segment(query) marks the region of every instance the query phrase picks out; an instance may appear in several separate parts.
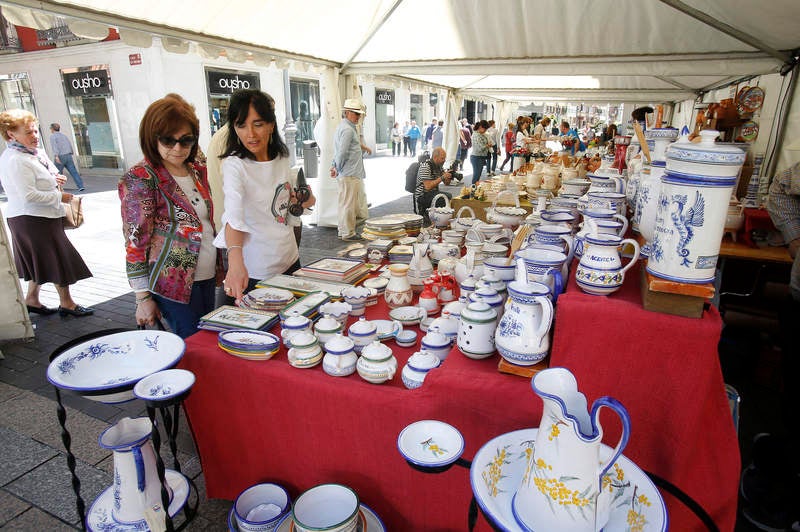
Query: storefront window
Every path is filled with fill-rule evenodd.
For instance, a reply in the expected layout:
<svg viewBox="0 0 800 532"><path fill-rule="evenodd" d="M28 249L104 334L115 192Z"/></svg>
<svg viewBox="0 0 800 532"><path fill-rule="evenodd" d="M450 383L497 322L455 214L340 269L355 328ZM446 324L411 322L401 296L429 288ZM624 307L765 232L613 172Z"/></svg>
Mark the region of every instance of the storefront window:
<svg viewBox="0 0 800 532"><path fill-rule="evenodd" d="M290 79L290 87L292 115L293 120L297 128L295 148L297 157L303 157L303 141L308 140L314 140L314 128L320 116L320 107L319 103L320 95L319 83L315 80L297 79Z"/></svg>
<svg viewBox="0 0 800 532"><path fill-rule="evenodd" d="M259 73L236 70L224 70L205 68L208 92L211 132L212 136L227 120L228 103L232 93L237 90L244 89L261 90Z"/></svg>
<svg viewBox="0 0 800 532"><path fill-rule="evenodd" d="M390 131L393 126L395 119L394 101L395 95L393 90L389 89L376 89L375 93L376 133L376 144L380 144L387 145L389 141Z"/></svg>
<svg viewBox="0 0 800 532"><path fill-rule="evenodd" d="M35 106L33 100L27 73L0 74L0 103L3 109L11 109L16 108L26 110L36 115Z"/></svg>
<svg viewBox="0 0 800 532"><path fill-rule="evenodd" d="M423 125L422 118L423 115L422 110L422 95L418 94L410 94L410 119L416 121L417 125L422 129Z"/></svg>
<svg viewBox="0 0 800 532"><path fill-rule="evenodd" d="M110 73L107 65L95 65L90 67L63 69L61 71L68 109L76 143L77 157L81 167L90 168L121 168L123 164L118 132L116 111L113 98Z"/></svg>

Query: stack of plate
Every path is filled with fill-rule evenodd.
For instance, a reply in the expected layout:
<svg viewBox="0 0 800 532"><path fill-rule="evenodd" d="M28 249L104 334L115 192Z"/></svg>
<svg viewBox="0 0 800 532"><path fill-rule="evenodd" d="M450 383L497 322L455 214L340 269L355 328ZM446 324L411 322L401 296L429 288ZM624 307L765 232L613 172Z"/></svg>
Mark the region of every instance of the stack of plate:
<svg viewBox="0 0 800 532"><path fill-rule="evenodd" d="M384 294L385 288L389 281L388 278L379 276L366 279L362 284L365 287L370 289L371 293L367 300L367 306L377 303L377 298ZM375 302L372 302L373 298Z"/></svg>
<svg viewBox="0 0 800 532"><path fill-rule="evenodd" d="M385 216L385 217L366 219L362 233L362 237L367 240L385 239L393 241L406 236L405 223L403 219L395 216Z"/></svg>
<svg viewBox="0 0 800 532"><path fill-rule="evenodd" d="M268 332L247 330L235 329L221 332L218 334L218 346L226 352L237 357L249 360L268 360L278 351L280 344L278 337Z"/></svg>
<svg viewBox="0 0 800 532"><path fill-rule="evenodd" d="M389 250L388 256L391 263L403 263L407 264L410 263L413 256L413 250L412 246L408 245L396 245Z"/></svg>
<svg viewBox="0 0 800 532"><path fill-rule="evenodd" d="M423 218L420 214L404 213L391 215L394 217L403 220L405 230L408 236L416 236L419 234L423 224Z"/></svg>
<svg viewBox="0 0 800 532"><path fill-rule="evenodd" d="M294 294L288 290L270 287L264 288L257 288L244 295L241 302L242 307L253 309L271 311L275 312L284 308L295 300Z"/></svg>

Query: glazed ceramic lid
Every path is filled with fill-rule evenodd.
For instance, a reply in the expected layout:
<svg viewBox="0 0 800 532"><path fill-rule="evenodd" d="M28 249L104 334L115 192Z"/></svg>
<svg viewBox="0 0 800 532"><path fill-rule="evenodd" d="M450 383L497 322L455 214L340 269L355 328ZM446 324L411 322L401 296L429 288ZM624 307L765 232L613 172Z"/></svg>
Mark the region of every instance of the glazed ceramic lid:
<svg viewBox="0 0 800 532"><path fill-rule="evenodd" d="M370 294L370 289L363 286L352 286L344 288L341 292L342 297L357 299L360 298L367 298Z"/></svg>
<svg viewBox="0 0 800 532"><path fill-rule="evenodd" d="M677 142L667 147L667 159L678 161L704 164L723 165L742 165L745 160L746 153L739 148L731 145L718 144L714 141L720 133L715 130L701 130L701 143L683 142Z"/></svg>
<svg viewBox="0 0 800 532"><path fill-rule="evenodd" d="M302 349L310 347L318 343L316 336L309 332L305 331L297 334L291 338L291 343L292 347L298 349Z"/></svg>
<svg viewBox="0 0 800 532"><path fill-rule="evenodd" d="M503 297L494 289L488 286L484 286L476 289L473 293L469 295L469 300L473 302L484 301L488 303L492 306L496 306L503 303Z"/></svg>
<svg viewBox="0 0 800 532"><path fill-rule="evenodd" d="M364 359L374 362L382 362L388 360L392 357L392 350L388 346L377 341L374 341L363 348L361 355Z"/></svg>
<svg viewBox="0 0 800 532"><path fill-rule="evenodd" d="M421 340L423 347L440 348L451 345L450 339L440 331L438 327L429 328L429 329L426 335Z"/></svg>
<svg viewBox="0 0 800 532"><path fill-rule="evenodd" d="M483 323L496 320L497 314L495 310L487 303L483 301L471 302L462 312L461 316L461 320Z"/></svg>
<svg viewBox="0 0 800 532"><path fill-rule="evenodd" d="M407 364L411 369L422 372L426 372L437 367L441 364L441 360L435 355L427 351L423 350L415 353L409 357Z"/></svg>
<svg viewBox="0 0 800 532"><path fill-rule="evenodd" d="M287 329L301 329L307 327L310 323L310 319L296 312L292 315L285 319L282 325L282 328Z"/></svg>
<svg viewBox="0 0 800 532"><path fill-rule="evenodd" d="M472 274L467 277L460 283L460 287L470 289L475 287L477 281Z"/></svg>
<svg viewBox="0 0 800 532"><path fill-rule="evenodd" d="M317 332L322 333L328 333L337 332L342 329L342 325L328 314L325 314L322 318L318 320L314 327Z"/></svg>
<svg viewBox="0 0 800 532"><path fill-rule="evenodd" d="M350 335L361 336L366 336L377 333L377 327L373 322L369 321L363 316L361 316L358 321L354 323L349 327L348 331Z"/></svg>
<svg viewBox="0 0 800 532"><path fill-rule="evenodd" d="M329 302L322 305L319 310L324 314L327 314L333 316L340 316L344 314L348 314L352 309L352 306L348 303L339 301L337 302Z"/></svg>
<svg viewBox="0 0 800 532"><path fill-rule="evenodd" d="M345 354L353 351L354 345L353 340L341 334L337 334L325 343L325 351L330 354L339 355Z"/></svg>
<svg viewBox="0 0 800 532"><path fill-rule="evenodd" d="M458 301L453 301L445 305L442 311L443 315L446 313L453 316L460 316L463 309L467 304L468 302L465 297L461 296Z"/></svg>

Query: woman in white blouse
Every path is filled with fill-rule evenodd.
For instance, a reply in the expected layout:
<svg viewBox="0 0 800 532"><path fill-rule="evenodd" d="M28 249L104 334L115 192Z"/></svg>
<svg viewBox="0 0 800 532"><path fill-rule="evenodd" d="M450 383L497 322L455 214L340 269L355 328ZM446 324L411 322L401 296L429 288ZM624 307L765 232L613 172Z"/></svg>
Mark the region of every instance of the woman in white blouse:
<svg viewBox="0 0 800 532"><path fill-rule="evenodd" d="M274 101L270 95L257 90L244 90L233 93L228 110L228 127L230 132L223 156L222 169L225 210L222 217L223 229L214 244L228 249L228 270L224 282L226 295L239 301L244 293L253 289L258 281L283 273L290 273L300 268L298 248L290 218L289 206L298 202L289 178L289 152L277 129ZM301 206L307 208L313 206L316 200L312 194Z"/></svg>
<svg viewBox="0 0 800 532"><path fill-rule="evenodd" d="M29 313L52 314L57 311L63 316L83 317L93 314L93 309L77 305L70 295L70 285L82 279L91 277L91 273L79 254L65 234L63 226L64 209L63 204L72 201L72 194L59 190L67 178L59 173L40 146L38 121L32 113L18 108L0 113L0 133L8 146L0 158L0 181L8 199L4 211L13 240L14 259L18 275L29 283L25 302ZM58 310L43 306L39 298L41 284L54 282L60 301Z"/></svg>

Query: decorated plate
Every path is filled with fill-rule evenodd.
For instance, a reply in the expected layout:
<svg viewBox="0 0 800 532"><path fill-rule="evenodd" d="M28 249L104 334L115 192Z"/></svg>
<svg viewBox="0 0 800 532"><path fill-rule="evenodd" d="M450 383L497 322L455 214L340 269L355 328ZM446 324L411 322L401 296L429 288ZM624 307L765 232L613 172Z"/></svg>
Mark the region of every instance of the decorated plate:
<svg viewBox="0 0 800 532"><path fill-rule="evenodd" d="M470 479L474 496L485 516L500 530L517 532L525 530L516 521L512 507L513 498L521 482L536 439L537 429L524 429L503 434L487 442L474 457L470 471ZM668 517L664 502L656 487L643 471L622 454L605 477L608 481L607 488L616 491L609 521L603 529L608 532L638 530L645 532L654 531L660 532L668 530ZM614 453L609 446L601 445L600 460L605 460Z"/></svg>
<svg viewBox="0 0 800 532"><path fill-rule="evenodd" d="M280 343L280 339L276 335L262 331L257 331L234 329L218 333L218 340L220 344L233 349L241 351L263 351L272 350L278 347Z"/></svg>
<svg viewBox="0 0 800 532"><path fill-rule="evenodd" d="M258 303L268 303L287 302L295 297L290 291L283 289L271 287L267 287L265 288L257 288L247 293L247 295Z"/></svg>
<svg viewBox="0 0 800 532"><path fill-rule="evenodd" d="M138 381L152 373L173 367L181 358L185 350L185 343L180 337L170 332L146 330L122 332L96 338L76 345L64 351L49 364L47 371L47 378L50 383L59 388L81 392L94 392L127 388L131 390ZM91 398L102 401L101 396ZM129 395L127 400L133 398L132 391Z"/></svg>
<svg viewBox="0 0 800 532"><path fill-rule="evenodd" d="M402 329L402 325L399 321L391 320L371 320L373 324L377 326L377 333L379 340L385 340L396 336Z"/></svg>
<svg viewBox="0 0 800 532"><path fill-rule="evenodd" d="M755 87L751 87L742 97L741 102L741 107L744 113L752 113L761 108L763 104L764 96L765 94L763 89L757 86Z"/></svg>
<svg viewBox="0 0 800 532"><path fill-rule="evenodd" d="M462 454L464 450L464 439L460 432L453 426L437 420L421 420L406 426L400 433L397 440L397 445L400 452L406 460L418 466L434 468L449 465L456 461Z"/></svg>
<svg viewBox="0 0 800 532"><path fill-rule="evenodd" d="M390 319L391 318L398 321L404 325L414 325L419 324L422 319L426 317L426 314L424 310L418 307L410 306L406 306L393 309L389 312Z"/></svg>
<svg viewBox="0 0 800 532"><path fill-rule="evenodd" d="M147 401L166 401L170 399L175 398L189 391L195 381L195 375L190 371L182 369L170 369L151 374L138 382L134 387L134 395L138 398Z"/></svg>

